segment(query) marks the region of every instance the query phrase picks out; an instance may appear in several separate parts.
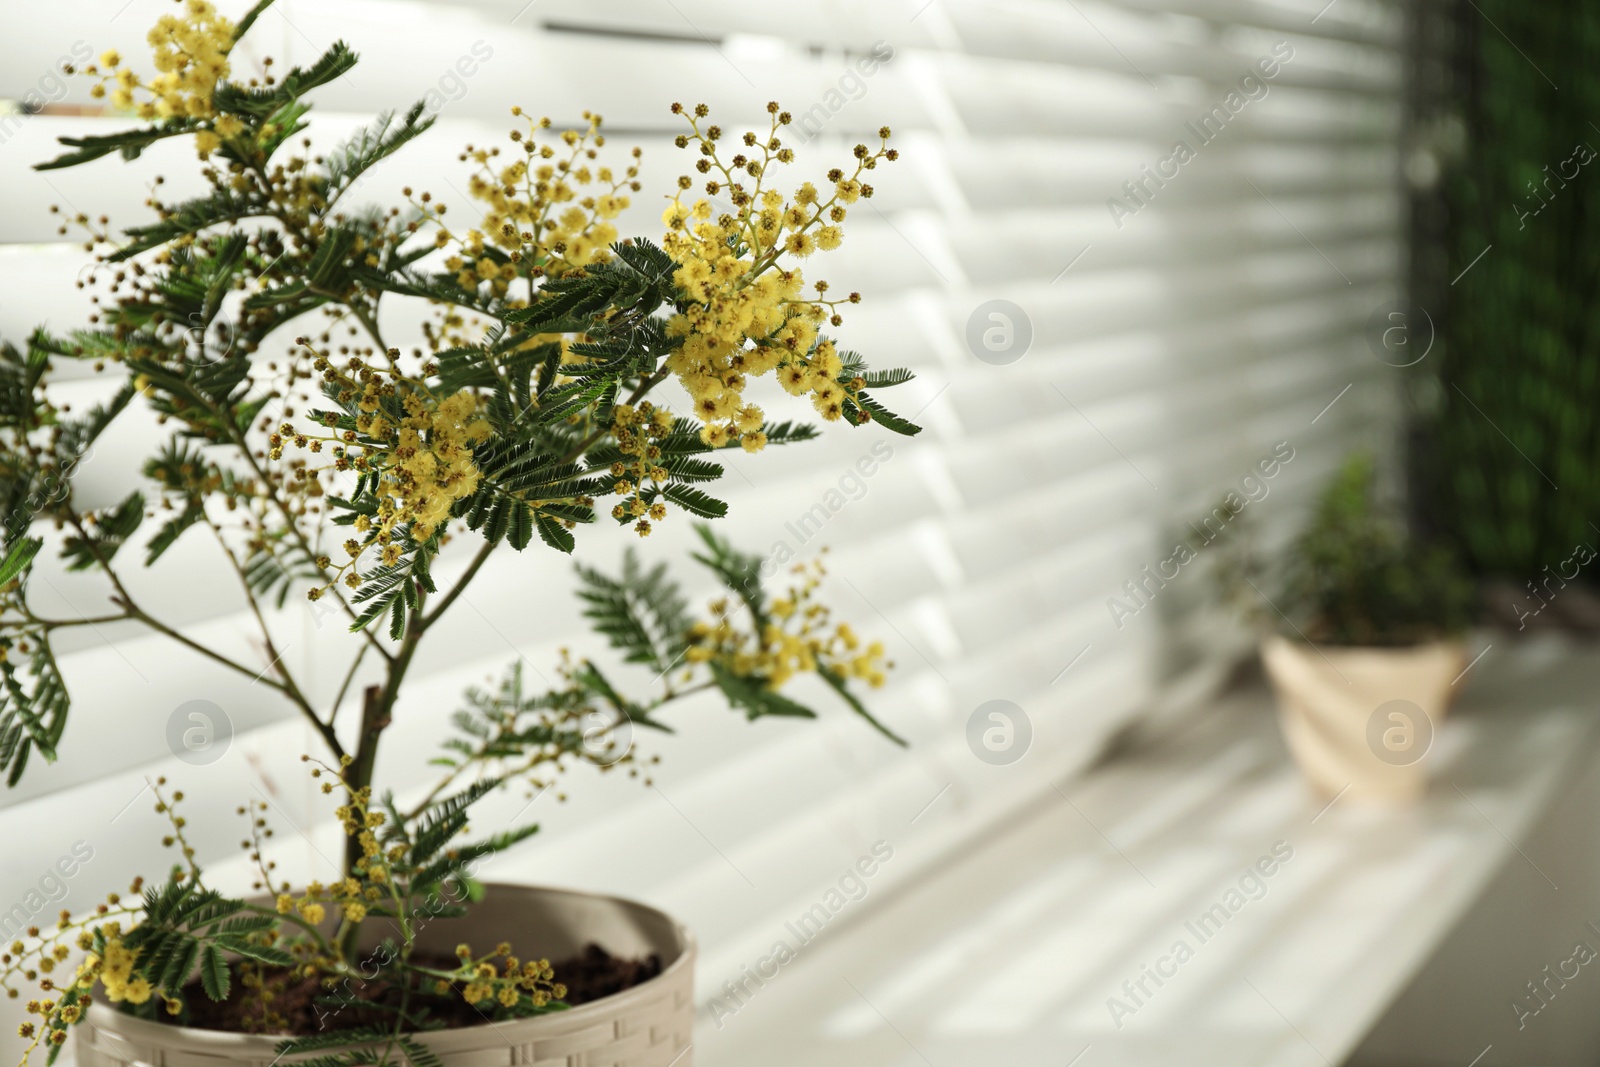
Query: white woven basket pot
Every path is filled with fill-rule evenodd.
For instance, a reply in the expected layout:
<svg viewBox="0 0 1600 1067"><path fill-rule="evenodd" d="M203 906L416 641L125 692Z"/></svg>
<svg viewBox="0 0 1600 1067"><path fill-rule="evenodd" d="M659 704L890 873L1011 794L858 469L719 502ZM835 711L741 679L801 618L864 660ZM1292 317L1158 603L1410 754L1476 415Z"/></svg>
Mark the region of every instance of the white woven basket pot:
<svg viewBox="0 0 1600 1067"><path fill-rule="evenodd" d="M1321 794L1396 805L1416 801L1427 788L1427 758L1452 697L1452 683L1465 664L1464 645L1450 640L1399 648L1317 646L1273 636L1262 643L1261 658L1275 690L1282 728L1290 751L1308 780Z"/></svg>
<svg viewBox="0 0 1600 1067"><path fill-rule="evenodd" d="M618 958L660 956L662 974L628 990L572 1009L521 1020L426 1033L417 1038L454 1067L692 1067L694 940L685 928L660 911L632 901L573 891L490 883L484 898L465 918L428 921L416 936L419 950L450 955L461 941L483 946L509 940L525 958L539 955L557 961L579 955L587 944L597 943ZM240 1034L167 1025L133 1018L97 1000L75 1033L77 1067L217 1067L234 1064L268 1067L279 1060L275 1048L282 1036ZM374 944L385 931L370 930Z"/></svg>

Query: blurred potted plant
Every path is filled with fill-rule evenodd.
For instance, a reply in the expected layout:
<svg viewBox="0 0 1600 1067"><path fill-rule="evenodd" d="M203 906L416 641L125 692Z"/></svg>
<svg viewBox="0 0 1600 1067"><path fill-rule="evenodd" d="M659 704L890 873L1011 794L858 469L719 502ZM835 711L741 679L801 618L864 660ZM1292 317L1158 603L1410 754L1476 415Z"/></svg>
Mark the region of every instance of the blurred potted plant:
<svg viewBox="0 0 1600 1067"><path fill-rule="evenodd" d="M1465 664L1462 636L1470 622L1474 593L1447 550L1414 542L1396 515L1378 500L1375 463L1370 455L1358 452L1343 464L1321 494L1307 525L1274 566L1260 557L1247 530L1232 530L1217 569L1227 594L1262 632L1261 657L1275 692L1287 745L1310 782L1325 795L1403 802L1419 797L1426 783L1424 758L1452 697L1452 685Z"/></svg>
<svg viewBox="0 0 1600 1067"><path fill-rule="evenodd" d="M865 177L895 150L857 146L852 167L784 194L773 183L793 155L780 136L790 117L770 103L770 123L730 148L704 108L680 109L695 171L666 196L664 241L618 241L612 221L639 189L636 165L606 167L598 116L569 131L520 116L507 147L466 150L482 220L455 226L427 191L383 210L349 203L365 173L429 127L421 103L322 156L297 141L313 93L356 63L342 42L308 68L230 81L230 52L271 0L231 24L203 0L187 0L185 18L163 17L150 34L156 75L139 75L111 52L86 68L96 95L146 124L113 134L72 138L49 169L139 153L163 138L192 138L207 191L179 204L150 198L157 218L113 240L103 220L76 217L97 257L98 311L86 328L0 347L0 766L15 785L32 757L55 760L72 702L51 647L57 630L122 622L143 626L254 680L302 713L328 751L306 759L346 833L343 868L331 882L292 886L274 875L262 803L241 805L256 892L227 893L206 879L186 838L182 793L151 782L178 856L167 876L0 949L0 985L35 984L22 1036L54 1057L76 1024L84 1067L167 1061L460 1064L513 1053L518 1062L689 1063L693 943L679 923L646 906L588 894L480 883L477 864L533 834L531 823L468 839L473 807L501 787L540 788L569 765L637 770L632 731L663 728L666 707L697 692L719 696L749 718L814 715L779 688L808 671L882 732L853 689L883 682L883 646L862 641L816 600L819 564L765 587L762 563L702 527L698 560L727 589L698 620L665 565L644 566L630 553L619 576L579 568L586 615L622 658L654 675L651 693L630 696L590 659L566 659L549 691L530 692L515 669L495 692L471 691L433 788L405 798L377 788L379 744L397 717L432 711L407 704L405 681L418 649L497 550L574 550L574 529L604 512L643 536L675 510L715 519L726 506L704 490L724 473L713 454L805 441L811 426L767 421L744 388L769 373L825 420L917 433L868 392L909 380L906 371L874 373L822 334L848 302L804 281L795 260L837 246L849 206L873 193ZM265 669L164 622L130 591L124 568L165 564L205 537L235 569L242 607L259 625ZM169 434L143 468L150 485L105 508L81 505L72 486L79 462L107 427L142 402ZM309 693L275 643L269 620L293 592L350 621L351 664L336 695ZM29 590L47 541L68 567L104 578L109 606L81 617L44 615ZM59 362L109 379L105 403L80 413L50 396ZM422 310L426 345L404 353L382 334L397 300ZM672 379L688 394L677 413L652 392ZM690 191L698 180L733 206L719 214ZM334 719L348 692L361 692L358 721ZM451 540L471 555L435 570ZM581 957L588 944L604 945L616 958Z"/></svg>

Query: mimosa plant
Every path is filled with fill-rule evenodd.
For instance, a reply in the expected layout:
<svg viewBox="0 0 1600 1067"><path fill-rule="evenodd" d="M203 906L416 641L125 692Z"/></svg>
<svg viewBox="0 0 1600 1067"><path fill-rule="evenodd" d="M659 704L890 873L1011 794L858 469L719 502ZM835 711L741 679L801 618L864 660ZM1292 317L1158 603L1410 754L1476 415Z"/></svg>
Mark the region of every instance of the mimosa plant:
<svg viewBox="0 0 1600 1067"><path fill-rule="evenodd" d="M163 880L29 936L0 957L0 981L14 997L21 978L41 988L22 1033L54 1054L95 995L143 1017L193 1021L197 999L244 998L249 1029L299 1035L283 1047L368 1064L402 1053L425 1066L432 1055L408 1036L459 1017L508 1018L559 1008L563 990L548 963L464 946L453 964L412 958L420 918L459 913L476 892L475 864L534 833L532 824L463 841L473 803L509 784L537 785L567 765L629 766L625 727L664 727L661 709L691 693L712 690L749 717L814 715L778 689L795 674L811 671L873 725L851 684L883 682L883 647L862 641L814 598L820 570L807 567L783 588L765 589L761 564L702 526L701 562L728 590L698 621L664 563L646 568L630 553L618 577L580 567L585 613L623 659L656 675L652 694L628 696L590 659L567 659L549 692L526 692L515 670L496 693L471 692L437 784L410 804L374 786L381 740L397 716L430 713L400 704L417 650L497 550L574 550L576 528L603 513L643 535L677 511L712 520L727 508L705 489L723 475L714 453L804 442L812 427L768 418L745 394L748 383L769 374L826 420L917 433L869 392L909 380L907 371L872 372L823 333L859 295L835 299L821 280L807 286L797 260L838 245L850 206L874 193L865 178L896 151L857 145L852 165L785 194L774 186L789 115L770 103L767 128L735 137L678 104L694 166L667 198L664 240L619 240L613 221L639 190L637 156L620 171L603 163L600 116L566 131L520 112L507 147L465 150L480 218L460 224L430 192L406 190L404 207L370 208L355 203L365 173L429 128L422 103L321 155L302 139L311 92L352 69L357 56L340 42L309 67L234 81L230 53L271 0L231 24L203 0L187 0L183 17L163 17L149 35L156 74L141 75L112 52L85 68L96 97L144 124L111 134L62 139L70 151L40 169L79 166L116 152L130 161L161 139L192 138L207 191L180 203L150 197L155 218L114 238L105 219L75 218L96 258L97 310L85 328L0 348L0 488L5 516L0 561L0 766L15 785L31 760L68 750L69 693L51 645L58 630L121 621L138 624L265 686L300 712L326 748L309 769L337 797L348 844L337 879L294 888L274 877L260 804L244 804L257 897L227 895L205 881L165 780L152 783L181 859ZM266 670L165 623L129 591L126 568L172 564L174 545L198 537L212 540L237 573L241 605L260 627ZM298 682L267 622L295 594L346 616L356 644L339 693L320 702ZM137 403L153 410L167 438L143 468L149 485L104 508L80 504L72 477L96 438ZM47 540L69 568L102 576L110 606L80 618L41 615L28 593ZM70 361L116 382L108 400L83 413L50 398L55 367ZM335 1017L311 1038L275 1008L275 992L312 979ZM424 343L405 352L384 337L387 309L399 300L425 308ZM376 982L357 973L358 933L376 917L394 927ZM363 664L377 671L353 722L334 720ZM688 395L676 411L655 392L672 380ZM446 581L440 558L470 552Z"/></svg>

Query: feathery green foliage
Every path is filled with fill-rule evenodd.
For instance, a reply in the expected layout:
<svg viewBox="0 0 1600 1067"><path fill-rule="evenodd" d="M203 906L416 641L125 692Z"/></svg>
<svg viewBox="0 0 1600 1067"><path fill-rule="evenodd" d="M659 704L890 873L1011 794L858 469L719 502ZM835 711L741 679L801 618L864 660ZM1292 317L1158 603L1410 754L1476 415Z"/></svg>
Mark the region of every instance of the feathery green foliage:
<svg viewBox="0 0 1600 1067"><path fill-rule="evenodd" d="M1409 645L1456 635L1465 630L1472 618L1473 590L1447 548L1415 542L1395 511L1379 501L1375 463L1368 453L1355 453L1343 465L1327 485L1303 531L1281 560L1266 561L1253 552L1243 515L1235 512L1222 545L1218 574L1227 592L1263 625L1312 642L1351 646Z"/></svg>

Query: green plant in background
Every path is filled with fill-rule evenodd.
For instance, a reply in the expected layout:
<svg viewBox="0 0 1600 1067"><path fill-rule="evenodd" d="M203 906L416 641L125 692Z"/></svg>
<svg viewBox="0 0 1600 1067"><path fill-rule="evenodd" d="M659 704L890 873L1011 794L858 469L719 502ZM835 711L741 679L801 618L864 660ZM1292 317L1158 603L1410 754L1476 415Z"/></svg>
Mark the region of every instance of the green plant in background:
<svg viewBox="0 0 1600 1067"><path fill-rule="evenodd" d="M1448 548L1421 544L1408 534L1397 512L1379 501L1375 464L1370 454L1358 453L1348 458L1325 488L1307 524L1280 559L1268 561L1254 546L1243 514L1230 523L1215 570L1224 594L1261 628L1279 627L1286 636L1300 637L1314 643L1353 646L1399 646L1416 644L1461 632L1471 623L1474 593Z"/></svg>
<svg viewBox="0 0 1600 1067"><path fill-rule="evenodd" d="M1450 221L1447 280L1473 264L1445 293L1439 366L1443 407L1429 423L1421 492L1434 503L1422 515L1439 533L1453 538L1474 570L1522 580L1592 536L1600 515L1600 304L1593 296L1600 283L1600 119L1600 84L1586 74L1600 57L1600 7L1578 0L1529 4L1513 0L1483 0L1460 8L1458 63L1468 83L1458 92L1469 140L1464 157L1444 178Z"/></svg>

